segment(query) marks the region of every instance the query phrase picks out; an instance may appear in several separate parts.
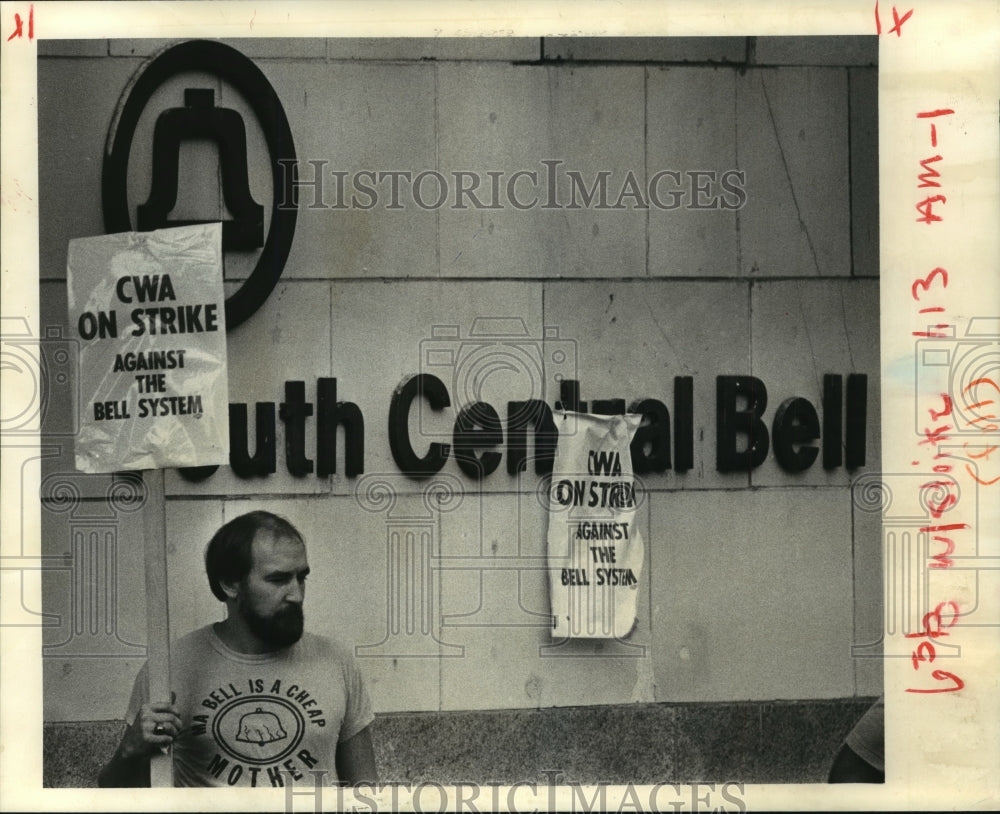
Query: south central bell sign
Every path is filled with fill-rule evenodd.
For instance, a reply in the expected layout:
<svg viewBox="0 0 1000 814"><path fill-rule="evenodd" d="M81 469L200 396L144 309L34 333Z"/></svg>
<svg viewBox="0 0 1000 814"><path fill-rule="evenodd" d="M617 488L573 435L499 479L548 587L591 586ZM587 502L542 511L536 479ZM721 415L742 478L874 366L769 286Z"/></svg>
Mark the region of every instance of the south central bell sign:
<svg viewBox="0 0 1000 814"><path fill-rule="evenodd" d="M179 143L186 139L206 139L219 145L224 199L234 219L223 222L223 249L262 250L252 274L225 301L225 324L228 331L248 320L267 299L284 269L295 228L298 207L280 204L295 199L295 173L285 171L297 161L288 119L273 88L255 63L228 45L200 40L169 46L141 67L129 85L111 125L103 167L102 198L107 232L132 230L127 190L130 150L140 118L158 87L187 72L210 73L233 86L248 102L264 133L272 179L271 227L263 234L263 208L252 199L247 185L245 129L237 112L216 105L212 89L186 87L182 105L161 112L154 131L152 180L149 200L138 206L136 222L140 231L180 224L168 219L176 197ZM482 480L498 470L506 458L506 472L512 476L532 466L538 475L551 473L558 437L551 406L535 397L507 401L505 421L492 404L474 400L454 405L447 383L425 371L403 380L389 395L388 445L398 470L418 480L439 473L451 457L465 476ZM823 469L862 467L866 456L867 375L824 375L820 405L797 396L787 396L769 413L769 390L763 381L751 375L720 375L715 379L716 469L720 472L747 472L761 465L771 453L780 467L791 474L807 471L821 456ZM336 378L317 378L315 404L307 401L304 381L285 381L283 402L256 402L252 440L247 404L229 404L230 467L239 478L263 477L277 472L277 421L284 425L284 464L290 475L326 477L338 473L338 432L344 435L343 473L352 479L365 471L366 422L358 404L338 401ZM657 398L580 400L580 386L571 369L554 369L561 390L554 409L605 415L636 413L643 417L630 446L634 474L673 472L682 475L694 467L694 378L674 376L671 406ZM411 438L410 417L414 410L454 411L453 428L445 441ZM152 373L172 363L168 357L125 354L116 364L128 372ZM216 465L179 470L188 480L203 481L219 469ZM315 420L315 449L306 450L306 429ZM514 340L500 340L516 356L524 349ZM457 381L452 393L466 390Z"/></svg>
<svg viewBox="0 0 1000 814"><path fill-rule="evenodd" d="M716 377L716 469L721 472L746 472L760 466L772 452L781 469L791 474L807 471L820 457L823 469L862 467L866 458L867 374L838 375L824 375L820 410L805 397L787 396L770 415L768 389L762 380L749 375L723 375ZM418 480L438 473L452 456L463 474L480 480L495 472L505 457L507 473L513 475L526 470L530 458L538 475L551 474L558 435L550 406L540 400L507 401L505 422L489 402L471 402L456 410L450 443L432 441L417 448L409 430L411 412L422 408L440 412L453 407L446 383L431 373L420 373L403 380L390 395L388 441L392 457L401 472ZM337 379L317 378L315 404L306 400L304 381L285 381L283 403L257 402L255 408L255 440L250 443L247 404L230 404L230 467L240 479L272 475L277 469L276 420L284 425L286 469L293 477L336 475L338 428L345 434L344 474L351 479L364 472L365 424L362 411L355 403L337 401ZM629 449L635 474L686 472L694 466L694 377L674 377L673 408L654 398L637 399L628 404L622 398L581 402L579 382L563 379L557 409L608 415L638 412L643 418ZM201 481L213 474L218 466L179 470L188 480ZM306 447L306 427L314 419L316 439L315 456Z"/></svg>

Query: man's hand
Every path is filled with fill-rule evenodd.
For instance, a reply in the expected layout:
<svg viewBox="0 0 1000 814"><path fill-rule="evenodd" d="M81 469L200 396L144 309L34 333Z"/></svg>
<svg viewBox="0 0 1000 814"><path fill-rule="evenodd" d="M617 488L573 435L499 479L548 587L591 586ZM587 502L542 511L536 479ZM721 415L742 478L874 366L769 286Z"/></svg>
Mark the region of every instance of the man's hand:
<svg viewBox="0 0 1000 814"><path fill-rule="evenodd" d="M177 696L172 693L171 703L162 702L144 704L125 734L121 746L121 756L126 759L150 755L160 748L171 744L182 728L182 722L173 702Z"/></svg>
<svg viewBox="0 0 1000 814"><path fill-rule="evenodd" d="M130 726L126 729L115 753L99 774L98 782L101 787L126 787L149 786L149 757L159 750L171 744L181 730L182 722L174 703L177 694L172 693L171 702L148 703L143 705Z"/></svg>

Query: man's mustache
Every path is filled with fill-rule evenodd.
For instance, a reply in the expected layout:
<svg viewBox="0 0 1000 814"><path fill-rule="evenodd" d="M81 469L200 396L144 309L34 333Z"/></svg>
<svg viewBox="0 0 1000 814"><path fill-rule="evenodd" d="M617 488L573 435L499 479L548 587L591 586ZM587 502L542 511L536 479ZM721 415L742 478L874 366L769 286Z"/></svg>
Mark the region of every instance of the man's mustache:
<svg viewBox="0 0 1000 814"><path fill-rule="evenodd" d="M304 614L302 605L294 604L280 609L274 613L272 618L279 620L289 620L304 621Z"/></svg>

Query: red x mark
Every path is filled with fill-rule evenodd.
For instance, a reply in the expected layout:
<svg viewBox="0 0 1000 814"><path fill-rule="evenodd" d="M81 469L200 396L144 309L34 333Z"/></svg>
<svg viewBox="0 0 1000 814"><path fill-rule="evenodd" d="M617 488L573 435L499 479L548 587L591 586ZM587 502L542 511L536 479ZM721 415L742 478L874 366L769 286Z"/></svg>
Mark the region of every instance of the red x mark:
<svg viewBox="0 0 1000 814"><path fill-rule="evenodd" d="M897 37L901 37L901 27L913 14L912 8L901 16L894 5L892 11L893 22L894 24L887 33L896 33ZM876 28L877 34L882 35L882 26L879 11L878 1L876 1L875 8Z"/></svg>

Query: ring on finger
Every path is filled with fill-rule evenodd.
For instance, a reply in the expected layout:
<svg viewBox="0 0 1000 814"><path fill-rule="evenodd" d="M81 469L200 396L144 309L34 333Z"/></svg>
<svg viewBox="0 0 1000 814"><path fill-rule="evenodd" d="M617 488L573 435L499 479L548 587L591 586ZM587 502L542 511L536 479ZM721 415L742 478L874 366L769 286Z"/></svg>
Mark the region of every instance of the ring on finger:
<svg viewBox="0 0 1000 814"><path fill-rule="evenodd" d="M153 733L157 735L161 735L165 733L165 728L162 723L159 722L154 725Z"/></svg>

